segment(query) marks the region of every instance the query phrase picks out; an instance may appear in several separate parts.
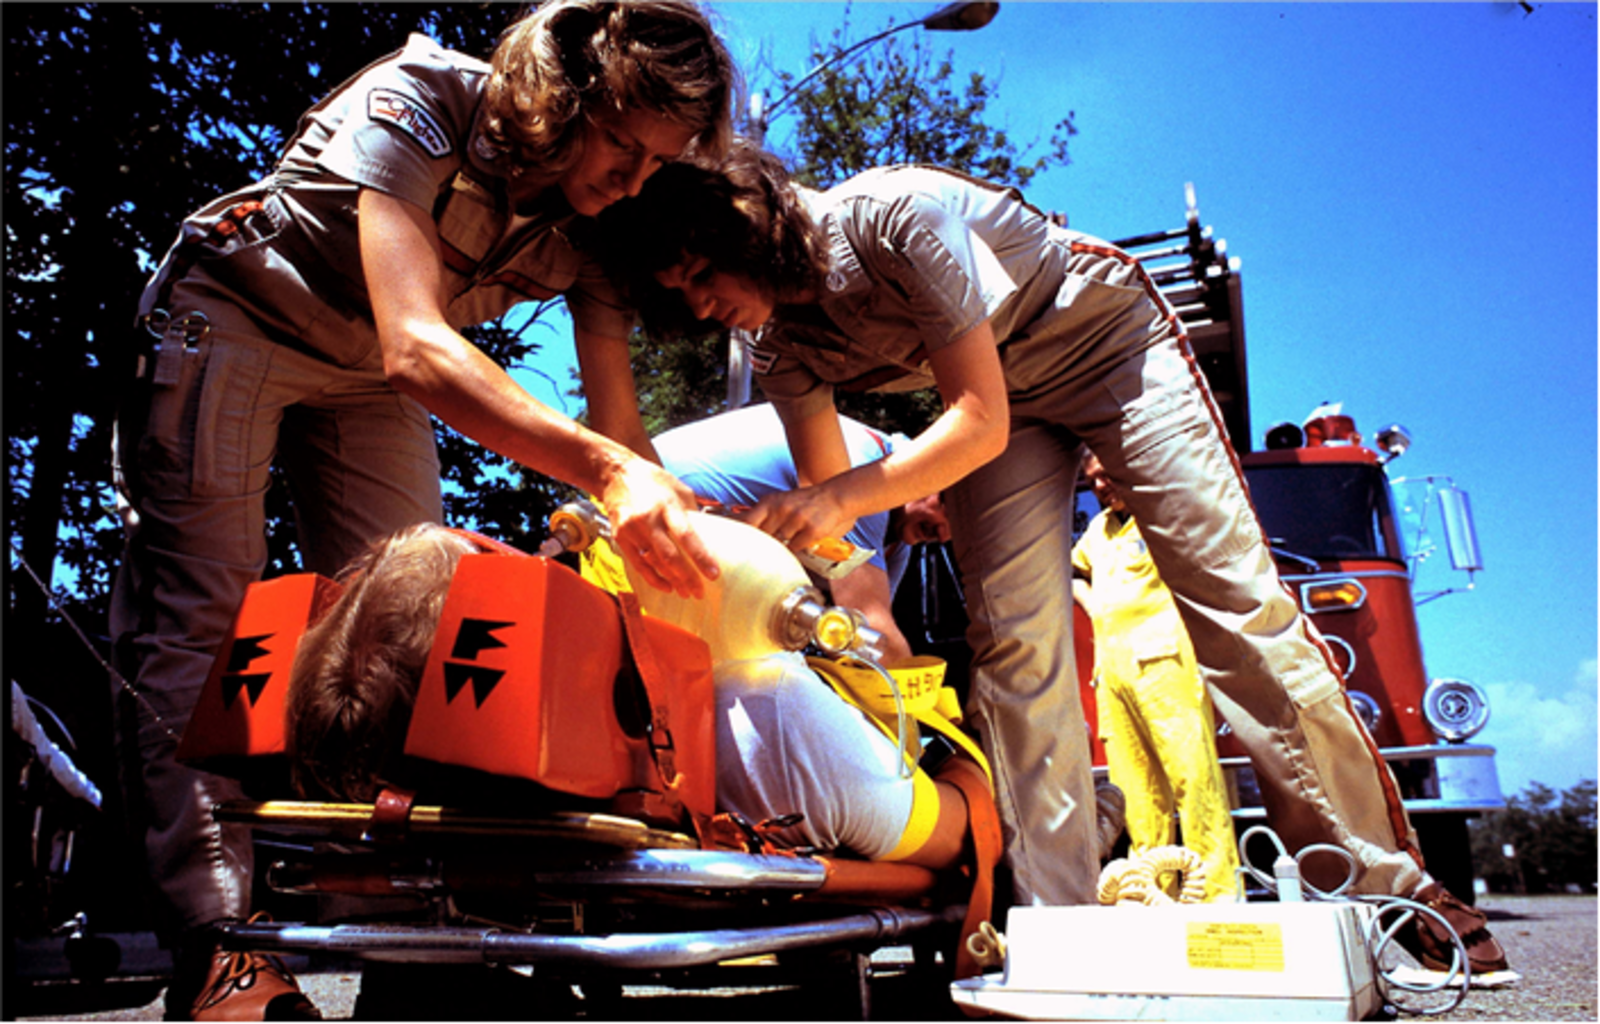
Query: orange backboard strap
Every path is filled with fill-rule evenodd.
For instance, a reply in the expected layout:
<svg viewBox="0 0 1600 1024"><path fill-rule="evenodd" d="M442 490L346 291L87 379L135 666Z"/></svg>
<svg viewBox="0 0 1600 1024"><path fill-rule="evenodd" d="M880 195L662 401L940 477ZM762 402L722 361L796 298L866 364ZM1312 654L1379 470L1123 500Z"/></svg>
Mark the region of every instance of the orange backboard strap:
<svg viewBox="0 0 1600 1024"><path fill-rule="evenodd" d="M937 780L956 786L966 799L974 854L973 887L959 937L955 966L955 979L977 976L983 970L968 945L968 940L991 915L993 907L993 875L1002 851L1001 827L987 777L977 765L963 758L952 758L942 766L936 776Z"/></svg>
<svg viewBox="0 0 1600 1024"><path fill-rule="evenodd" d="M659 698L665 686L663 680L664 674L643 623L643 614L635 593L625 592L616 595L622 609L623 619L630 650L644 686L651 711L651 721L649 741L651 753L666 791L676 790L681 780L676 768L676 752L672 737L669 707Z"/></svg>
<svg viewBox="0 0 1600 1024"><path fill-rule="evenodd" d="M614 595L619 603L629 648L650 705L651 723L648 741L652 757L663 786L663 796L675 812L686 812L703 847L712 848L715 844L709 820L682 802L679 790L683 780L677 768L677 752L673 737L670 710L663 697L667 690L665 674L649 636L637 596L630 591Z"/></svg>
<svg viewBox="0 0 1600 1024"><path fill-rule="evenodd" d="M416 798L415 792L397 787L385 786L375 799L373 812L362 839L374 842L395 842L405 838L409 828L411 811Z"/></svg>

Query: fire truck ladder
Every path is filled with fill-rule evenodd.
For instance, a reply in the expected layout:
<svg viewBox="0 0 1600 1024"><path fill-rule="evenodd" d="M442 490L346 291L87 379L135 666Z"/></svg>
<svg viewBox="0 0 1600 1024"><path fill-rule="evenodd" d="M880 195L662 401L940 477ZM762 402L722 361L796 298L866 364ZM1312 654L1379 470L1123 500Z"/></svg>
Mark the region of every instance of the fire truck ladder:
<svg viewBox="0 0 1600 1024"><path fill-rule="evenodd" d="M1220 408L1232 444L1239 453L1251 451L1251 438L1241 282L1237 260L1226 257L1226 240L1214 239L1212 229L1201 225L1193 183L1185 184L1186 226L1117 240L1113 244L1137 257L1185 325L1193 351Z"/></svg>

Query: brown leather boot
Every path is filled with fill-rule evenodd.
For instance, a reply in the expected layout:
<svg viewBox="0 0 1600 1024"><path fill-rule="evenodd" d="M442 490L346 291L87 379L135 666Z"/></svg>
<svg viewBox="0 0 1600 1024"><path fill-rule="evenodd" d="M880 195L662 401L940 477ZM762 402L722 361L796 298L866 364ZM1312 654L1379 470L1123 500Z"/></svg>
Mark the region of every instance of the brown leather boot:
<svg viewBox="0 0 1600 1024"><path fill-rule="evenodd" d="M223 1021L321 1020L321 1014L301 991L295 978L277 957L255 952L231 952L212 945L207 955L206 974L184 1013L185 998L192 990L179 979L190 972L181 968L168 995L167 1020ZM257 914L252 921L264 918L265 914Z"/></svg>

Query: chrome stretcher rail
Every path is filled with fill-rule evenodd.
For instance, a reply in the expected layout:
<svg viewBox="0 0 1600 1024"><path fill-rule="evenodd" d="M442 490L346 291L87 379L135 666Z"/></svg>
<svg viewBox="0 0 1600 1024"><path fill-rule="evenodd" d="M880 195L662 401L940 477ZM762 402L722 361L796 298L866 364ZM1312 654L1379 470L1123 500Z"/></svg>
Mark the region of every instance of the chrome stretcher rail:
<svg viewBox="0 0 1600 1024"><path fill-rule="evenodd" d="M681 833L652 828L636 820L613 815L577 812L548 814L538 817L488 814L430 805L412 806L405 823L405 833L421 836L436 836L573 839L631 848L655 847L692 849L698 846L693 838ZM293 801L235 801L219 804L212 813L217 820L283 832L360 839L374 821L374 804Z"/></svg>
<svg viewBox="0 0 1600 1024"><path fill-rule="evenodd" d="M413 927L393 925L313 926L289 923L233 923L221 928L224 947L276 953L323 953L378 961L399 962L514 965L547 964L637 970L655 970L704 966L731 959L805 948L862 942L879 945L913 935L947 921L954 908L941 912L910 908L877 908L817 921L762 927L600 935L541 935L490 928Z"/></svg>

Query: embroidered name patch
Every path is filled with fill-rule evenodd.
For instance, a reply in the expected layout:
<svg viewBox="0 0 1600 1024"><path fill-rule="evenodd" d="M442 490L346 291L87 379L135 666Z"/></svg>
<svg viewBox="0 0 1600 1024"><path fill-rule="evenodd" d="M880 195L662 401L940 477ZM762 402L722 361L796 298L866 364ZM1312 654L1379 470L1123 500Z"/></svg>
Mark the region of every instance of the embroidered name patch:
<svg viewBox="0 0 1600 1024"><path fill-rule="evenodd" d="M431 157L438 158L451 154L453 147L452 142L433 117L413 99L388 89L371 89L368 98L368 115L371 120L392 124L414 138Z"/></svg>

